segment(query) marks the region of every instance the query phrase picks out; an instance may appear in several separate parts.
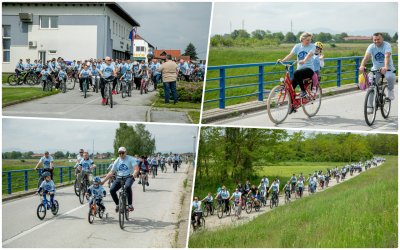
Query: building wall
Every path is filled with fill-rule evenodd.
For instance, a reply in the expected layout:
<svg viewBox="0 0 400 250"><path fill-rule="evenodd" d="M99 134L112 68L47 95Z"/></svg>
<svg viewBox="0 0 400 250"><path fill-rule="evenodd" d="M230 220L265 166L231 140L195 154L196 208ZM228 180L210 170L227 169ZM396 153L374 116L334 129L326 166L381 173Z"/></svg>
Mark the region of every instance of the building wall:
<svg viewBox="0 0 400 250"><path fill-rule="evenodd" d="M106 13L110 20L109 26L111 35L112 43L112 50L116 50L125 52L127 49L127 44L129 47L129 51L131 51L131 43L129 38L129 34L133 27L127 22L122 18L116 14L113 10L107 8Z"/></svg>
<svg viewBox="0 0 400 250"><path fill-rule="evenodd" d="M74 6L62 4L50 6L50 4L29 4L16 4L13 6L3 4L3 8L2 19L3 25L11 25L11 34L10 63L3 63L3 72L13 72L16 64L20 58L33 60L39 58L39 51L46 51L46 59L60 56L68 60L94 58L102 58L112 55L112 50L126 51L126 44L130 44L128 37L131 29L130 24L120 17L113 11L104 5L84 4L82 6L78 3ZM39 24L39 15L53 15L58 16L58 29L40 29ZM33 13L33 23L22 23L19 18L18 13ZM126 35L118 33L112 30L112 19L125 27ZM37 48L29 48L28 41L37 41ZM49 54L49 50L57 50L56 54Z"/></svg>

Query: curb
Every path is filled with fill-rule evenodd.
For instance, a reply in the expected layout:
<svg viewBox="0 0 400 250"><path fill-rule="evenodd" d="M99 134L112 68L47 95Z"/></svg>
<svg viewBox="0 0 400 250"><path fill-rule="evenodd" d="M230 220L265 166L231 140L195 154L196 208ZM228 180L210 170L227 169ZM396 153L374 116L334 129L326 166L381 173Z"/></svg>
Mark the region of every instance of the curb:
<svg viewBox="0 0 400 250"><path fill-rule="evenodd" d="M219 110L220 113L212 115L207 116L207 111L203 111L203 116L201 123L204 124L210 123L230 118L236 117L242 115L246 113L251 113L267 109L266 100L262 102L259 101L247 102L247 107L239 107L244 105L242 104L232 105L231 110L227 110L213 109L214 110ZM356 86L351 86L347 87L342 87L339 89L329 91L328 87L322 95L323 96L331 96L349 92L354 92L360 89Z"/></svg>
<svg viewBox="0 0 400 250"><path fill-rule="evenodd" d="M3 108L14 105L22 103L31 101L47 97L55 95L60 93L59 91L58 93L50 94L52 95L42 96L33 96L27 99L19 100L15 101L5 104L2 105L2 109Z"/></svg>

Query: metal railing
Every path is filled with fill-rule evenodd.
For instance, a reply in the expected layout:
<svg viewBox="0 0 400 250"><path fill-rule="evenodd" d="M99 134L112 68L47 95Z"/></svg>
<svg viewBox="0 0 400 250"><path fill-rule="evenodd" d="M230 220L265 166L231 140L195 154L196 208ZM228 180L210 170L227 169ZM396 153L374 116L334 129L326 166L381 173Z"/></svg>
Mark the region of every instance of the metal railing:
<svg viewBox="0 0 400 250"><path fill-rule="evenodd" d="M218 102L219 109L225 109L227 100L254 97L256 96L258 101L263 101L265 96L274 85L279 83L279 79L285 75L285 71L280 67L281 70L277 70L279 66L274 62L266 62L262 63L240 64L232 65L210 66L207 69L207 77L206 82L211 88L205 90L205 104ZM321 86L334 82L338 88L345 83L358 83L359 67L363 56L351 56L353 57L326 58L324 67L321 71ZM248 93L233 95L228 95L227 91L246 88ZM290 67L290 76L293 77L294 67ZM394 64L397 64L397 53L393 57ZM215 84L209 84L213 82Z"/></svg>
<svg viewBox="0 0 400 250"><path fill-rule="evenodd" d="M42 173L42 169L38 169L38 171L31 169L25 169L21 170L2 171L2 194L11 194L15 192L22 191L26 191L37 188L38 181ZM75 179L73 166L60 166L54 167L53 176L53 180L55 184L65 184L72 183ZM107 173L108 164L96 164L96 168L93 172L93 176L99 175L103 175Z"/></svg>

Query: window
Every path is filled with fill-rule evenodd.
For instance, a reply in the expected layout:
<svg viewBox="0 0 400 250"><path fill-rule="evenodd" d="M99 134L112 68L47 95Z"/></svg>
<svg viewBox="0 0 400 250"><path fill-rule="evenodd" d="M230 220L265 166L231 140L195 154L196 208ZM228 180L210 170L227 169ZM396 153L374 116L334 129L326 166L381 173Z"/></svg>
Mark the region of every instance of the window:
<svg viewBox="0 0 400 250"><path fill-rule="evenodd" d="M115 21L113 19L113 34L115 34Z"/></svg>
<svg viewBox="0 0 400 250"><path fill-rule="evenodd" d="M145 51L145 47L143 46L137 46L136 49L137 52L144 52Z"/></svg>
<svg viewBox="0 0 400 250"><path fill-rule="evenodd" d="M57 29L58 27L58 16L40 16L40 28L43 29Z"/></svg>
<svg viewBox="0 0 400 250"><path fill-rule="evenodd" d="M49 54L56 54L58 52L55 50L49 50Z"/></svg>
<svg viewBox="0 0 400 250"><path fill-rule="evenodd" d="M3 25L2 28L3 49L3 62L10 62L10 56L11 38L11 25Z"/></svg>

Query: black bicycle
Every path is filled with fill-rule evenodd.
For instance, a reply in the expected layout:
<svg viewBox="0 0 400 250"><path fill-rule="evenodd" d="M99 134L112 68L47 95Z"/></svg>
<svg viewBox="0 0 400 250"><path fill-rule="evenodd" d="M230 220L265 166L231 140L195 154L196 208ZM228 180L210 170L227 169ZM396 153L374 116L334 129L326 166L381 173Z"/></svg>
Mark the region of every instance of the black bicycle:
<svg viewBox="0 0 400 250"><path fill-rule="evenodd" d="M85 198L85 194L86 194L88 189L90 185L88 177L88 175L91 173L89 172L82 171L82 176L83 174L82 180L82 184L81 182L78 194L79 192L79 200L82 205L83 203ZM87 196L86 199L88 200Z"/></svg>
<svg viewBox="0 0 400 250"><path fill-rule="evenodd" d="M199 219L198 217L201 215L195 214L195 219L191 221L191 224L194 232L195 231L201 229L205 229L205 220L203 216L202 215Z"/></svg>
<svg viewBox="0 0 400 250"><path fill-rule="evenodd" d="M110 77L108 78L103 78L105 82L104 91L104 96L106 100L106 105L109 105L111 109L113 106L112 88L113 80L114 82L114 77Z"/></svg>
<svg viewBox="0 0 400 250"><path fill-rule="evenodd" d="M223 216L225 212L226 216L229 216L231 213L231 206L229 205L226 206L226 204L224 200L220 200L217 209L217 215L220 220Z"/></svg>
<svg viewBox="0 0 400 250"><path fill-rule="evenodd" d="M273 193L270 203L270 208L272 209L274 206L277 207L279 203L279 199L278 194L277 192L273 192Z"/></svg>
<svg viewBox="0 0 400 250"><path fill-rule="evenodd" d="M213 203L211 202L206 202L204 203L203 204L203 208L204 214L203 212L204 217L207 217L209 214L212 215L214 214L214 210Z"/></svg>
<svg viewBox="0 0 400 250"><path fill-rule="evenodd" d="M119 178L115 181L120 181L121 183L121 189L119 193L119 224L121 229L124 229L124 225L125 221L129 221L129 213L127 193L125 187L125 183L127 179L129 176L125 177L117 177Z"/></svg>
<svg viewBox="0 0 400 250"><path fill-rule="evenodd" d="M384 83L384 75L380 73L380 69L374 70L369 71L373 74L373 80L369 89L366 94L364 106L364 115L366 123L370 126L372 126L376 118L376 113L379 108L381 109L381 113L384 119L387 119L389 115L391 107L391 101L388 97L388 87L387 83ZM381 74L380 80L381 81L377 82L377 74Z"/></svg>

